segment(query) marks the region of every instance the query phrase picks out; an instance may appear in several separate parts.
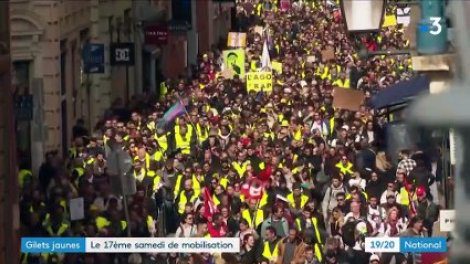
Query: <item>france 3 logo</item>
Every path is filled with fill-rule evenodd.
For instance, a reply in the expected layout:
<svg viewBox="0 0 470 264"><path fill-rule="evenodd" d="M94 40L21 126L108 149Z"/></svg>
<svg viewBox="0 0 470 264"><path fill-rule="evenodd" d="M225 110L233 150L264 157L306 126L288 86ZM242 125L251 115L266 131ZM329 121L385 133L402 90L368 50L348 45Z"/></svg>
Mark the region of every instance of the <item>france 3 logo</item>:
<svg viewBox="0 0 470 264"><path fill-rule="evenodd" d="M440 17L430 17L429 19L431 23L430 25L428 24L423 24L419 26L419 30L422 32L428 32L433 35L439 35L442 31L442 27L441 22L442 18Z"/></svg>

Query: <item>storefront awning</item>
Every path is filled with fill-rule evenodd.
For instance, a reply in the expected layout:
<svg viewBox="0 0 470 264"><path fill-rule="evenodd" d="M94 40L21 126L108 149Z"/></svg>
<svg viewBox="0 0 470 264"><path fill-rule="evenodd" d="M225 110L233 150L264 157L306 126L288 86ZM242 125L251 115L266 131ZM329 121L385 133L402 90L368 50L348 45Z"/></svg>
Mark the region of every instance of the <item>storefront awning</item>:
<svg viewBox="0 0 470 264"><path fill-rule="evenodd" d="M429 93L430 79L425 75L420 75L409 80L400 82L392 85L386 88L382 91L375 95L370 102L370 106L376 109L380 109L405 103L415 96L421 93Z"/></svg>

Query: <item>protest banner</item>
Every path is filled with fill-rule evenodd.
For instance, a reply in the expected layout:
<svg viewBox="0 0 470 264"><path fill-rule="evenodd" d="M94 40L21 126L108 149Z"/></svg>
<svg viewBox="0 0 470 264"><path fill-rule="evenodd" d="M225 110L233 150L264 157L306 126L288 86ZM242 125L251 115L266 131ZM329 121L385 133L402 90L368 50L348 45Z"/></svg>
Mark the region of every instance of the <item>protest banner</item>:
<svg viewBox="0 0 470 264"><path fill-rule="evenodd" d="M243 49L236 49L234 50L227 50L223 51L224 64L225 68L226 69L230 69L232 70L234 75L238 75L241 79L245 77L245 53Z"/></svg>
<svg viewBox="0 0 470 264"><path fill-rule="evenodd" d="M236 32L229 32L228 35L228 39L227 46L229 47L238 48L242 48L246 47L246 42L247 38L246 33Z"/></svg>
<svg viewBox="0 0 470 264"><path fill-rule="evenodd" d="M282 63L276 61L272 61L272 65L271 65L273 70L277 72L278 74L282 74L282 67L283 67Z"/></svg>
<svg viewBox="0 0 470 264"><path fill-rule="evenodd" d="M246 79L247 91L250 92L252 91L259 92L261 91L271 93L273 88L272 85L272 72L251 72L246 74Z"/></svg>

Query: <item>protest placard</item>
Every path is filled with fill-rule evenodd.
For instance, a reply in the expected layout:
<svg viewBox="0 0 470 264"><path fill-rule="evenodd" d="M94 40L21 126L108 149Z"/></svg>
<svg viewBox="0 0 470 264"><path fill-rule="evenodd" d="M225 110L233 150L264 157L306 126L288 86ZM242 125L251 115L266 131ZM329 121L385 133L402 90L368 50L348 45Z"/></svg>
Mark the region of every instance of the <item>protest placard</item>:
<svg viewBox="0 0 470 264"><path fill-rule="evenodd" d="M234 50L227 50L223 51L224 64L225 68L226 69L228 69L232 70L234 75L238 75L240 78L244 78L245 74L245 53L243 49L236 49Z"/></svg>
<svg viewBox="0 0 470 264"><path fill-rule="evenodd" d="M79 198L72 199L69 201L70 215L70 219L71 221L80 220L84 218L84 201L83 197L79 197Z"/></svg>
<svg viewBox="0 0 470 264"><path fill-rule="evenodd" d="M283 67L282 63L276 61L272 61L272 65L271 65L273 70L277 72L278 74L282 74L282 67Z"/></svg>
<svg viewBox="0 0 470 264"><path fill-rule="evenodd" d="M242 48L246 47L246 33L238 32L229 32L228 35L228 39L227 46L229 47L238 48Z"/></svg>
<svg viewBox="0 0 470 264"><path fill-rule="evenodd" d="M327 62L335 59L335 52L333 47L329 47L324 50L321 51L321 55L322 59L323 62Z"/></svg>
<svg viewBox="0 0 470 264"><path fill-rule="evenodd" d="M246 74L246 80L247 90L248 92L252 91L259 92L261 91L266 92L272 92L272 72L251 72Z"/></svg>
<svg viewBox="0 0 470 264"><path fill-rule="evenodd" d="M336 108L344 109L354 111L358 111L363 103L365 98L364 93L361 91L354 90L350 89L345 89L340 87L336 87L333 91L333 106Z"/></svg>

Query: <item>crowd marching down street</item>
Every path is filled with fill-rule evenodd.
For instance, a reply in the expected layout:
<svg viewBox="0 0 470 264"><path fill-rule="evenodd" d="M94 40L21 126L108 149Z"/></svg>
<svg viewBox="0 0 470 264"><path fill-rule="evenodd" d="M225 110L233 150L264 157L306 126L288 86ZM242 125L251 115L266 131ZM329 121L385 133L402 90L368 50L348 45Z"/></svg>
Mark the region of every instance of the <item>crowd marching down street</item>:
<svg viewBox="0 0 470 264"><path fill-rule="evenodd" d="M37 176L24 166L20 168L22 236L44 236L125 237L129 229L132 237L240 237L241 245L240 254L22 254L22 263L267 263L291 264L336 263L424 263L420 254L382 253L371 254L364 251L364 238L372 236L432 236L439 213L435 158L417 149L400 150L400 160L392 160L386 153L385 118L367 104L374 94L388 86L414 76L409 55L383 56L362 56L359 45L369 51L406 49L408 44L402 24L385 27L379 32L352 37L346 31L340 9L335 1L293 1L289 7L280 5L279 0L238 0L237 5L237 32L246 33L246 44L234 48L224 47L203 53L191 76L163 82L157 95L136 96L126 105L116 101L90 134L79 120L73 131L73 142L67 158L53 152L49 153ZM112 177L107 170L106 146L121 146L133 159L132 172L138 191L127 199L129 219L124 216L124 198L113 190ZM362 91L365 99L357 112L333 106L335 88ZM71 221L68 200L79 197L84 199L84 219Z"/></svg>

